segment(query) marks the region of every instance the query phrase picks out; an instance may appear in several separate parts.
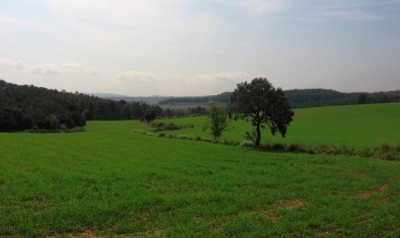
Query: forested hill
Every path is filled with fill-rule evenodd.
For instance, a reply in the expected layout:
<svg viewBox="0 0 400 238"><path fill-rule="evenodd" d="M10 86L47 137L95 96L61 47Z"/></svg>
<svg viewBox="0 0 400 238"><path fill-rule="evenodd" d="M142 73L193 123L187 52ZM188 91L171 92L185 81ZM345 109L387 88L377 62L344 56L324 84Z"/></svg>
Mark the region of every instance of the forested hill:
<svg viewBox="0 0 400 238"><path fill-rule="evenodd" d="M345 93L332 90L322 89L295 89L293 90L286 90L285 94L290 103L293 108L324 106L337 105L360 104L372 103L395 102L400 101L400 90L384 92L366 93ZM210 101L225 103L229 104L231 92L226 92L218 95L198 97L173 97L160 101L160 104L162 104L206 103Z"/></svg>
<svg viewBox="0 0 400 238"><path fill-rule="evenodd" d="M16 131L38 129L46 130L69 129L77 126L81 127L85 125L87 120L106 120L139 119L144 115L145 111L152 108L152 107L144 103L139 102L135 103L128 103L123 100L117 101L95 97L79 93L71 93L63 91L52 90L40 87L24 85L17 85L0 80L0 131Z"/></svg>

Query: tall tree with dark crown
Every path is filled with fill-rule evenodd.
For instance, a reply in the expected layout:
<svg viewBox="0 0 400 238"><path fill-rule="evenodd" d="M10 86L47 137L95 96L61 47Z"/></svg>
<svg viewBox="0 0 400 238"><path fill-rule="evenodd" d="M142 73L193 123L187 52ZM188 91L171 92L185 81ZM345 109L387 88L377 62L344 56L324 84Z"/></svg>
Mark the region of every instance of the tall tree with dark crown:
<svg viewBox="0 0 400 238"><path fill-rule="evenodd" d="M261 129L268 127L273 135L278 132L284 137L285 137L288 126L293 119L294 113L291 109L290 105L281 88L274 88L272 84L265 78L255 78L249 83L246 82L237 84L237 89L235 89L231 96L230 116L236 120L239 119L250 121L255 128L256 134L255 145L259 146L261 139Z"/></svg>

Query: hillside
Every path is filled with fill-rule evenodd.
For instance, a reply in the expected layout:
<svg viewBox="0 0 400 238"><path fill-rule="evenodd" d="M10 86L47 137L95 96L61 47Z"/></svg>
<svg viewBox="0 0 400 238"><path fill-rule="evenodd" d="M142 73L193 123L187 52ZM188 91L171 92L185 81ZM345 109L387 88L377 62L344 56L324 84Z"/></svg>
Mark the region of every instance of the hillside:
<svg viewBox="0 0 400 238"><path fill-rule="evenodd" d="M17 85L0 80L0 131L5 131L9 132L35 129L46 130L56 130L64 128L70 129L77 126L81 127L86 125L86 120L110 120L139 119L143 116L146 110L154 108L143 102L129 103L123 100L117 101L101 98L80 93L69 93L69 92L53 90L41 87L36 87L32 85Z"/></svg>
<svg viewBox="0 0 400 238"><path fill-rule="evenodd" d="M382 92L368 93L362 92L346 93L325 89L295 89L293 90L286 90L285 94L290 103L293 108L299 108L321 106L341 105L362 104L373 103L396 102L400 101L400 90L394 91ZM197 97L173 97L160 101L160 104L182 104L205 103L212 101L229 104L230 100L230 92L224 92L224 93L216 95Z"/></svg>

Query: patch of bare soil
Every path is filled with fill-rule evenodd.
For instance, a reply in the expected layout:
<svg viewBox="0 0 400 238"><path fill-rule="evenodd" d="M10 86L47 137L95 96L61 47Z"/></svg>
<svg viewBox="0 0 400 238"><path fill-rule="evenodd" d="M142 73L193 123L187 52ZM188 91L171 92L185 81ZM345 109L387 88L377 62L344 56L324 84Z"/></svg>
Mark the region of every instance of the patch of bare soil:
<svg viewBox="0 0 400 238"><path fill-rule="evenodd" d="M278 220L280 217L274 214L273 209L269 209L265 210L261 212L264 217L268 219L274 220Z"/></svg>
<svg viewBox="0 0 400 238"><path fill-rule="evenodd" d="M373 195L376 195L384 193L387 188L388 188L389 184L385 184L379 187L379 188L375 190L365 191L361 192L354 196L349 197L350 199L353 198L365 198L369 197Z"/></svg>
<svg viewBox="0 0 400 238"><path fill-rule="evenodd" d="M281 217L275 214L274 211L276 209L282 208L282 207L287 209L292 210L305 205L307 204L307 202L299 199L281 199L275 204L274 204L272 208L270 208L260 211L261 215L265 218L273 220L279 220ZM254 213L255 212L251 212L250 215Z"/></svg>
<svg viewBox="0 0 400 238"><path fill-rule="evenodd" d="M288 199L286 200L279 200L280 207L281 206L282 206L290 210L292 210L299 207L307 204L308 203L299 199Z"/></svg>
<svg viewBox="0 0 400 238"><path fill-rule="evenodd" d="M347 175L350 177L359 177L364 178L362 177L367 177L366 174L356 170L351 170L347 172Z"/></svg>

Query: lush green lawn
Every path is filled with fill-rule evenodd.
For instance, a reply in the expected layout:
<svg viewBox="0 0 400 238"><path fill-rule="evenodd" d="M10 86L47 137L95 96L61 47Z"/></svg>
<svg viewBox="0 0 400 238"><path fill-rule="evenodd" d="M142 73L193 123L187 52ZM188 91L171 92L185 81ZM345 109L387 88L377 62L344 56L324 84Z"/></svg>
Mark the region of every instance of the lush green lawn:
<svg viewBox="0 0 400 238"><path fill-rule="evenodd" d="M120 122L89 122L85 133L53 134L0 133L0 237L12 236L19 237L95 236L119 235L145 237L225 237L229 236L244 237L396 237L400 237L400 163L372 159L338 156L278 153L267 153L236 146L228 146L197 141L152 137L130 132L132 128L149 130L138 122L124 121ZM296 116L303 115L299 109Z"/></svg>
<svg viewBox="0 0 400 238"><path fill-rule="evenodd" d="M280 134L272 136L268 129L264 130L262 136L262 143L268 142L297 143L312 145L324 144L340 146L343 145L356 148L373 148L383 143L400 144L400 103L389 103L385 104L373 104L363 105L341 106L322 107L314 108L296 109L294 119L289 128L286 137L282 138ZM186 118L166 119L159 121L181 124L193 124L195 128L190 128L178 131L164 132L166 135L173 134L178 134L199 135L204 137L209 136L209 132L202 131L202 127L204 123L205 117L190 117ZM252 128L249 122L239 121L231 123L235 128L223 133L223 138L230 140L237 141L243 140L243 136L247 130L251 132Z"/></svg>

